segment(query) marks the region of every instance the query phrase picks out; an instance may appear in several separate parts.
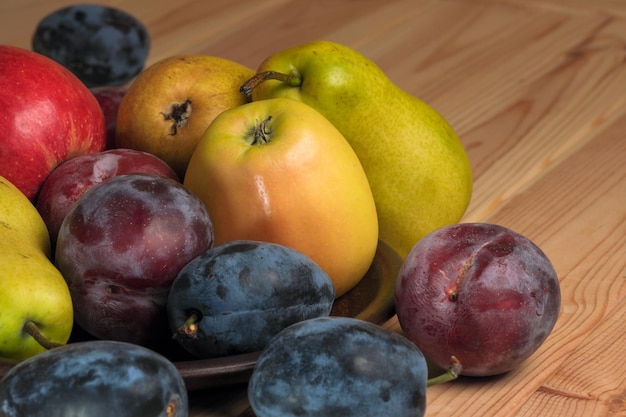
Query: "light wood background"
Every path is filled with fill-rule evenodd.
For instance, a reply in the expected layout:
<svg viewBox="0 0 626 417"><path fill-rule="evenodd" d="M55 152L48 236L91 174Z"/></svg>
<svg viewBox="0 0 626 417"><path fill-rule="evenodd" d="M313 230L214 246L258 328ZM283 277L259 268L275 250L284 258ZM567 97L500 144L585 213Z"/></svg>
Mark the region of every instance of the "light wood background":
<svg viewBox="0 0 626 417"><path fill-rule="evenodd" d="M133 14L146 23L154 40L148 64L177 53L200 53L222 56L254 68L269 54L319 37L349 44L379 64L395 83L431 104L451 122L466 147L474 169L475 191L464 221L485 221L507 226L533 239L552 259L562 284L562 311L555 330L534 356L518 369L500 377L480 379L465 378L429 389L427 416L570 417L626 416L626 0L265 0L180 0L106 1ZM34 27L41 17L69 1L3 0L0 4L0 42L28 48ZM246 408L244 386L191 394L192 417L236 416ZM394 318L386 326L401 331Z"/></svg>

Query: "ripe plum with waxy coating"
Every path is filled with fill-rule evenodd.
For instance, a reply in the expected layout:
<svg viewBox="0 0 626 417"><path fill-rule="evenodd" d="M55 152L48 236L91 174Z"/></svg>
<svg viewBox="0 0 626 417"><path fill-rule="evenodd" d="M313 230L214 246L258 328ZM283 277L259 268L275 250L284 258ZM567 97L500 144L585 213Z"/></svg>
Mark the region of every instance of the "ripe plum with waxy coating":
<svg viewBox="0 0 626 417"><path fill-rule="evenodd" d="M186 417L188 413L188 399L185 384L176 367L164 357L148 349L130 343L111 341L90 341L70 344L44 352L17 364L8 371L0 382L0 415L8 417L59 417L78 416L101 417Z"/></svg>
<svg viewBox="0 0 626 417"><path fill-rule="evenodd" d="M289 326L271 340L257 361L248 385L248 397L254 413L259 417L326 417L331 416L354 417L423 417L426 405L427 366L424 356L416 346L401 335L369 322L353 318L332 316L311 319Z"/></svg>
<svg viewBox="0 0 626 417"><path fill-rule="evenodd" d="M335 295L333 283L327 273L307 256L296 250L279 244L256 241L240 240L226 243L213 247L191 261L181 270L173 283L168 296L167 309L170 326L180 344L189 352L198 357L206 358L260 351L273 336L288 325L307 319L330 314ZM190 334L180 331L194 312L197 318L193 320L194 331Z"/></svg>
<svg viewBox="0 0 626 417"><path fill-rule="evenodd" d="M144 24L126 12L113 7L95 4L78 4L59 9L44 17L38 24L32 38L32 50L55 60L70 70L88 87L95 87L113 85L121 85L129 81L143 69L150 49L150 36Z"/></svg>
<svg viewBox="0 0 626 417"><path fill-rule="evenodd" d="M180 269L188 262L212 246L213 242L212 222L204 205L197 197L177 181L154 174L133 173L116 176L93 186L78 199L64 219L58 233L55 260L57 266L68 283L74 304L76 322L95 338L117 340L147 345L170 339L166 311L167 293Z"/></svg>
<svg viewBox="0 0 626 417"><path fill-rule="evenodd" d="M486 223L462 223L441 228L427 235L413 247L400 269L396 286L395 302L398 319L404 334L418 346L429 360L443 368L450 367L450 357L456 357L462 366L461 375L486 376L499 374L512 370L533 354L552 331L559 314L561 297L557 274L545 253L526 237L502 226Z"/></svg>

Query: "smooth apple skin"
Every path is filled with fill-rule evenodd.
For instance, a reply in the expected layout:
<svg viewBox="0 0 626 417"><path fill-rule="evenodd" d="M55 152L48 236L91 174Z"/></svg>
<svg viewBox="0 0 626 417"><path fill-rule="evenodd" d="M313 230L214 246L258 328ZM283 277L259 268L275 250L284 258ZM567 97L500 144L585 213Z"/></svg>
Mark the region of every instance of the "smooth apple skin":
<svg viewBox="0 0 626 417"><path fill-rule="evenodd" d="M558 277L550 261L543 251L526 237L502 226L484 223L462 223L438 229L426 236L415 245L406 258L399 272L395 298L398 319L404 334L419 347L430 361L442 368L449 368L453 355L461 362L463 375L484 376L500 374L514 369L534 353L552 331L559 314L561 297Z"/></svg>
<svg viewBox="0 0 626 417"><path fill-rule="evenodd" d="M67 69L45 56L17 47L0 45L0 105L4 112L0 120L0 174L17 186L31 201L35 201L39 188L53 168L65 159L87 153L105 150L106 134L104 115L96 99L86 86Z"/></svg>
<svg viewBox="0 0 626 417"><path fill-rule="evenodd" d="M159 175L180 182L179 178L169 165L159 158L146 152L128 149L112 149L110 150L82 155L63 162L59 165L48 175L41 188L36 203L36 207L47 226L53 248L55 246L60 226L66 216L78 199L82 195L93 186L119 175L135 173L142 173Z"/></svg>

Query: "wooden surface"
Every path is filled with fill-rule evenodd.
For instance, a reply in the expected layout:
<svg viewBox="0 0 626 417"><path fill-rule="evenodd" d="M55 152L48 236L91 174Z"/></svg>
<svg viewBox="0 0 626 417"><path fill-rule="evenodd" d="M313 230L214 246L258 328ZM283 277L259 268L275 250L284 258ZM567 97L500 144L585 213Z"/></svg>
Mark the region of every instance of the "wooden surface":
<svg viewBox="0 0 626 417"><path fill-rule="evenodd" d="M549 255L559 275L562 288L562 311L554 331L533 357L517 370L497 378L463 379L429 388L427 416L570 417L626 416L626 0L385 0L268 0L124 1L108 1L145 21L154 41L148 63L178 53L202 53L225 57L255 68L264 57L283 48L320 37L351 45L379 64L395 83L431 104L451 122L468 151L474 169L475 191L464 221L483 221L501 224L528 236ZM0 4L0 43L28 47L35 25L43 15L70 1L3 0ZM191 396L191 417L234 417L246 408L244 386L196 393ZM386 325L400 332L394 318Z"/></svg>

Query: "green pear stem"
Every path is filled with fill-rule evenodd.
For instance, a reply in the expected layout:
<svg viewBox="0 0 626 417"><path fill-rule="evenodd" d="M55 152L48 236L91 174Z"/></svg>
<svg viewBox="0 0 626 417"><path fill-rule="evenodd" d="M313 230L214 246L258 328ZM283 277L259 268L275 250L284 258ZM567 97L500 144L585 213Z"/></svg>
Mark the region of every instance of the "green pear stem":
<svg viewBox="0 0 626 417"><path fill-rule="evenodd" d="M195 337L198 329L197 323L200 319L200 314L196 312L192 312L187 319L176 331L173 335L171 339L176 339L181 336L186 337Z"/></svg>
<svg viewBox="0 0 626 417"><path fill-rule="evenodd" d="M262 83L268 80L277 80L285 83L293 87L299 87L302 83L302 79L299 73L292 73L286 74L270 70L270 71L259 72L243 84L240 88L240 92L247 97L250 98L253 90Z"/></svg>
<svg viewBox="0 0 626 417"><path fill-rule="evenodd" d="M457 379L460 374L462 370L462 366L459 360L454 356L452 356L452 364L448 370L442 374L432 378L428 379L427 386L431 386L440 384L448 382Z"/></svg>
<svg viewBox="0 0 626 417"><path fill-rule="evenodd" d="M45 337L41 332L38 326L32 321L27 321L23 327L23 331L35 339L35 341L47 350L53 349L53 348L62 346L62 344L54 342Z"/></svg>

